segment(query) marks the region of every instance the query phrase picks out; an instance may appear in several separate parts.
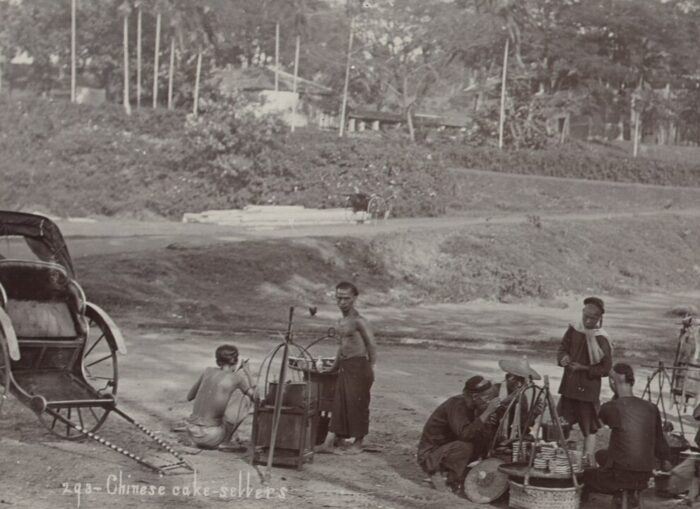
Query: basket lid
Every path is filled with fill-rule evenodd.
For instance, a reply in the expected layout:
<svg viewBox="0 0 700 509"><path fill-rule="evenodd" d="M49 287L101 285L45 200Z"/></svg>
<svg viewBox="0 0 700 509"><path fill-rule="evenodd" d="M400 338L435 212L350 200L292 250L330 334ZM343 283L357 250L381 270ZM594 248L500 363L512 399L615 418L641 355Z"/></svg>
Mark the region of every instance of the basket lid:
<svg viewBox="0 0 700 509"><path fill-rule="evenodd" d="M505 462L497 458L489 458L482 461L472 468L467 475L464 484L464 489L465 493L470 500L477 503L489 503L501 497L508 489L508 483L509 479L507 475L499 471L497 468Z"/></svg>

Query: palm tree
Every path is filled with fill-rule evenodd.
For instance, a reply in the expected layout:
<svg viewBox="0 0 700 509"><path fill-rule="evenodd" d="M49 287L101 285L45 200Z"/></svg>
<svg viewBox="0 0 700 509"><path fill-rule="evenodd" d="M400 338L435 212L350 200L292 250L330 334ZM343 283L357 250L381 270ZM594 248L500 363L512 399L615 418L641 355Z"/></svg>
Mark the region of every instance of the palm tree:
<svg viewBox="0 0 700 509"><path fill-rule="evenodd" d="M172 109L173 105L173 86L175 66L176 35L179 33L181 25L181 17L179 11L173 8L172 4L168 4L169 8L170 40L170 58L168 74L168 109Z"/></svg>
<svg viewBox="0 0 700 509"><path fill-rule="evenodd" d="M168 11L171 5L164 0L156 0L154 7L156 15L156 30L155 37L154 60L153 96L153 108L157 108L158 100L159 65L160 49L162 14Z"/></svg>

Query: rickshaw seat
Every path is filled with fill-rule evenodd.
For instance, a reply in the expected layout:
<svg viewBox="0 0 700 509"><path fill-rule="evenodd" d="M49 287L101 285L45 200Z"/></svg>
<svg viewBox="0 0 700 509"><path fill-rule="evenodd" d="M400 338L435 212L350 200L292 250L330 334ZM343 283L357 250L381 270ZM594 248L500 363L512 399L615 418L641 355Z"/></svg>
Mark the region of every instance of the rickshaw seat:
<svg viewBox="0 0 700 509"><path fill-rule="evenodd" d="M8 300L6 310L11 319L18 338L74 338L78 336L79 310L81 306L81 291L75 282L71 280L64 268L57 264L46 262L34 262L19 260L0 260L0 283L4 287Z"/></svg>

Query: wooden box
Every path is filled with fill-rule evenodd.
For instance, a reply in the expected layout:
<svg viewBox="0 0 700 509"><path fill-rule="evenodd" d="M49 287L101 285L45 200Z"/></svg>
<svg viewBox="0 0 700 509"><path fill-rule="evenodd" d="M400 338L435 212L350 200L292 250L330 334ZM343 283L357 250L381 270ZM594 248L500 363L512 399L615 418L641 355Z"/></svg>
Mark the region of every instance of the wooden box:
<svg viewBox="0 0 700 509"><path fill-rule="evenodd" d="M313 460L313 448L316 441L316 428L318 424L318 407L312 404L311 408L283 407L280 416L273 458L273 465L282 466L301 467L304 462ZM252 436L253 448L253 464L263 464L267 463L272 434L274 407L269 405L257 405L254 411Z"/></svg>

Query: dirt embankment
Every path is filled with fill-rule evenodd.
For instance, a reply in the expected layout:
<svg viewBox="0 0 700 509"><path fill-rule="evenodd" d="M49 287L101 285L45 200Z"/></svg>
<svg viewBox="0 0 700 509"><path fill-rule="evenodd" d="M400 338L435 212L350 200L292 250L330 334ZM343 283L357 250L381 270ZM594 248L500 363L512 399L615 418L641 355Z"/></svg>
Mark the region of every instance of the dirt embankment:
<svg viewBox="0 0 700 509"><path fill-rule="evenodd" d="M401 232L369 238L310 238L237 242L199 247L179 247L175 245L163 250L83 257L77 260L80 279L91 299L114 313L135 314L142 323L158 322L187 327L224 327L230 329L278 326L288 306L333 308L333 287L341 278L355 281L362 291L363 307L388 306L412 308L439 303L459 303L480 299L508 302L523 300L552 302L571 294L599 293L618 297L644 290L672 292L695 289L700 283L700 226L692 218L673 216L583 222L567 221L541 221L536 217L522 224L475 225L456 230ZM314 328L313 319L302 325Z"/></svg>

